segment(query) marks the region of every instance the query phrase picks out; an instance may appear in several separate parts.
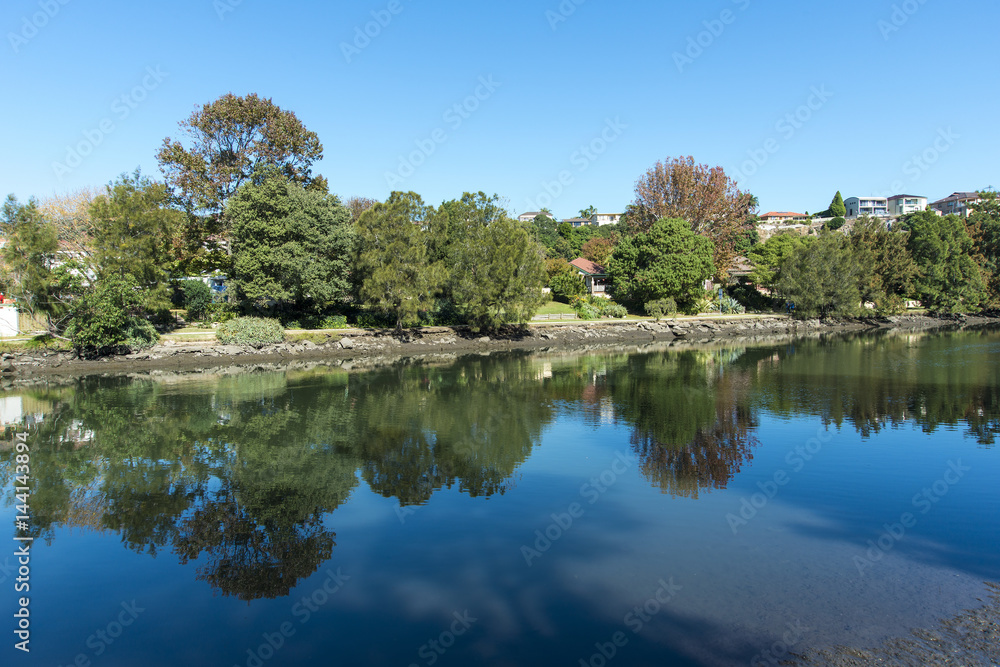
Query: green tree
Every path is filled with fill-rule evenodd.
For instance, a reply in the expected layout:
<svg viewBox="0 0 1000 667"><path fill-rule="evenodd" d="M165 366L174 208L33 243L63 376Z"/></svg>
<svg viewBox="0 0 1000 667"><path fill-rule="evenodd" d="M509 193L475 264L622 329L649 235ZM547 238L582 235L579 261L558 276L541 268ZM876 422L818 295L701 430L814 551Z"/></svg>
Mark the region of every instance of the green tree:
<svg viewBox="0 0 1000 667"><path fill-rule="evenodd" d="M794 303L796 316L802 317L847 316L858 314L860 306L859 282L862 271L845 236L824 232L812 243L798 247L782 264L777 288L779 293Z"/></svg>
<svg viewBox="0 0 1000 667"><path fill-rule="evenodd" d="M875 303L877 313L894 314L905 310L905 299L911 291L917 268L907 247L908 233L889 230L882 220L865 216L856 221L848 238L856 260L862 270L858 280L862 301Z"/></svg>
<svg viewBox="0 0 1000 667"><path fill-rule="evenodd" d="M977 306L985 297L985 289L979 267L973 259L974 244L962 220L953 214L941 218L932 211L925 211L907 216L907 222L910 228L908 247L919 270L915 283L915 289L924 306L932 310L944 312L965 312Z"/></svg>
<svg viewBox="0 0 1000 667"><path fill-rule="evenodd" d="M640 310L645 303L672 296L682 308L692 306L702 295L703 283L714 274L712 242L693 231L685 220L663 218L655 223L649 230L621 240L609 260L608 273L614 284L614 292L616 299Z"/></svg>
<svg viewBox="0 0 1000 667"><path fill-rule="evenodd" d="M532 238L525 225L506 217L486 222L475 219L451 222L465 228L456 233L449 257L450 292L456 306L474 328L492 330L504 324L528 322L542 303L542 291L545 281L544 251Z"/></svg>
<svg viewBox="0 0 1000 667"><path fill-rule="evenodd" d="M443 262L430 260L428 245L430 234L425 228L435 213L432 207L426 206L418 194L393 192L387 202L377 204L363 213L357 224L358 241L355 270L359 294L363 302L371 308L391 314L396 320L397 329L416 321L420 311L429 307L440 292L447 276Z"/></svg>
<svg viewBox="0 0 1000 667"><path fill-rule="evenodd" d="M571 298L582 296L586 290L584 279L577 269L564 260L553 260L561 262L562 267L549 278L549 287L551 288L553 296L562 301L568 303Z"/></svg>
<svg viewBox="0 0 1000 667"><path fill-rule="evenodd" d="M579 211L579 217L589 219L597 214L597 209L592 204L586 208Z"/></svg>
<svg viewBox="0 0 1000 667"><path fill-rule="evenodd" d="M95 231L93 259L99 281L114 275L120 277L131 275L147 298L146 309L152 311L169 307L168 270L171 262L170 243L175 230L180 224L182 213L167 207L167 191L165 185L151 181L137 170L132 175L124 174L107 186L104 194L95 198L90 211Z"/></svg>
<svg viewBox="0 0 1000 667"><path fill-rule="evenodd" d="M838 216L833 218L824 224L824 229L831 231L835 231L841 229L846 223L845 218Z"/></svg>
<svg viewBox="0 0 1000 667"><path fill-rule="evenodd" d="M141 349L154 345L158 337L151 324L144 319L145 308L150 298L143 291L133 275L113 273L101 279L97 286L74 302L71 320L66 332L80 356L90 357L120 352L122 348Z"/></svg>
<svg viewBox="0 0 1000 667"><path fill-rule="evenodd" d="M835 217L844 217L846 214L846 207L840 191L837 191L833 199L829 208L830 213Z"/></svg>
<svg viewBox="0 0 1000 667"><path fill-rule="evenodd" d="M969 206L972 211L967 222L968 231L974 243L974 257L981 269L988 292L988 303L993 306L1000 304L1000 195L994 191L984 191L980 193L981 200Z"/></svg>
<svg viewBox="0 0 1000 667"><path fill-rule="evenodd" d="M785 260L792 255L797 248L807 245L812 239L795 234L778 234L768 239L765 243L755 246L750 252L748 257L755 267L748 278L756 284L772 290L780 280L781 267Z"/></svg>
<svg viewBox="0 0 1000 667"><path fill-rule="evenodd" d="M158 162L177 201L189 215L189 238L198 248L215 234L228 239L229 226L225 219L226 205L244 183L249 182L257 170L266 166L274 167L288 180L307 187L315 186L322 191L328 190L323 176L312 176L312 163L323 158L323 147L315 133L307 130L293 112L283 110L269 99L252 94L242 97L229 93L195 111L178 125L186 143L166 138L157 154Z"/></svg>
<svg viewBox="0 0 1000 667"><path fill-rule="evenodd" d="M330 303L347 298L351 290L349 276L355 239L350 213L335 195L307 189L282 177L271 177L244 185L230 201L226 212L232 223L233 271L230 282L237 300L246 306L259 305L269 300L276 300L282 307L300 310L320 309Z"/></svg>
<svg viewBox="0 0 1000 667"><path fill-rule="evenodd" d="M58 274L54 267L59 246L56 226L42 215L35 200L31 199L24 205L20 204L14 195L9 195L2 208L2 233L8 241L2 250L4 291L17 299L19 308L33 316L45 315L50 332L56 332L69 312L69 298L60 287Z"/></svg>

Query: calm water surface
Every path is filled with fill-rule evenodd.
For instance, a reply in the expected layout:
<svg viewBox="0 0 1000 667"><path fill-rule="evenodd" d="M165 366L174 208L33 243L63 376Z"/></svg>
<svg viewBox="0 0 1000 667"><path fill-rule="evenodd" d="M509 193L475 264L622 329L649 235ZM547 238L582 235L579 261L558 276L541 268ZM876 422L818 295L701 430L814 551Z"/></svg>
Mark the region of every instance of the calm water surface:
<svg viewBox="0 0 1000 667"><path fill-rule="evenodd" d="M8 425L0 455L6 547L0 544L4 665L186 665L697 665L775 664L771 656L835 644L869 645L979 604L985 581L1000 581L1000 455L994 443L1000 427L1000 333L987 332L845 337L748 347L651 348L568 355L467 357L457 361L406 363L368 373L336 368L189 377L87 379L73 385L0 394L0 412ZM15 432L29 433L31 474L30 655L13 649L15 609Z"/></svg>

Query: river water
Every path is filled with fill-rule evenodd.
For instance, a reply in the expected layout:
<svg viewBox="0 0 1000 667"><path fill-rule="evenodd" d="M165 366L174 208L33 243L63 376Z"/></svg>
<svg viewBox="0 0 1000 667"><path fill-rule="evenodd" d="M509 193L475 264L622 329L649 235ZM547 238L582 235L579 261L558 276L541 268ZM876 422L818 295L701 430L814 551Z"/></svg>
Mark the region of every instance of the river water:
<svg viewBox="0 0 1000 667"><path fill-rule="evenodd" d="M986 582L1000 580L1000 451L1000 332L983 331L921 334L852 335L748 346L619 348L581 353L511 354L402 362L370 372L327 367L281 373L246 370L215 375L89 378L67 385L7 391L0 398L6 431L0 454L7 547L0 546L4 664L51 665L594 665L760 665L832 645L869 646L982 604ZM30 596L30 654L15 649L19 597ZM19 537L31 537L29 591L16 593ZM29 494L19 497L15 446L28 442ZM29 530L15 529L22 499L29 503Z"/></svg>

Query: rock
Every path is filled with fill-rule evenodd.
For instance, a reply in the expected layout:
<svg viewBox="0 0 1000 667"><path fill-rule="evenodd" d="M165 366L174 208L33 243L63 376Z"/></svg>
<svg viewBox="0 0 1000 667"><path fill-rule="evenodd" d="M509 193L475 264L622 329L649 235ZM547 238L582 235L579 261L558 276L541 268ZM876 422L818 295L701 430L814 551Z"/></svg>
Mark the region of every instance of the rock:
<svg viewBox="0 0 1000 667"><path fill-rule="evenodd" d="M7 375L16 373L16 368L11 364L9 364L0 369L0 373Z"/></svg>
<svg viewBox="0 0 1000 667"><path fill-rule="evenodd" d="M316 349L318 346L311 341L307 340L301 343L301 347L305 350L309 350Z"/></svg>
<svg viewBox="0 0 1000 667"><path fill-rule="evenodd" d="M478 339L477 342L482 343L489 343L491 339L487 336L485 336Z"/></svg>
<svg viewBox="0 0 1000 667"><path fill-rule="evenodd" d="M340 344L341 349L354 349L356 343L351 339L346 337L341 339Z"/></svg>

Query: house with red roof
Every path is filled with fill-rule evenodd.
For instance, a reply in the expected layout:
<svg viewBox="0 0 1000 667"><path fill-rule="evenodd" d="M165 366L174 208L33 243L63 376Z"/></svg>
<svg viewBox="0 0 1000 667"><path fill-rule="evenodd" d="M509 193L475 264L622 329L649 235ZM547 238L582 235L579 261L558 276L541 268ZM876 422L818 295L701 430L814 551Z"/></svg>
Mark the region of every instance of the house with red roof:
<svg viewBox="0 0 1000 667"><path fill-rule="evenodd" d="M595 296L599 296L609 298L608 289L610 284L605 267L584 258L578 258L569 263L578 270L579 274L583 276L588 293Z"/></svg>
<svg viewBox="0 0 1000 667"><path fill-rule="evenodd" d="M805 220L807 217L804 213L773 211L759 216L760 221L765 223L772 222L782 222L792 220Z"/></svg>

